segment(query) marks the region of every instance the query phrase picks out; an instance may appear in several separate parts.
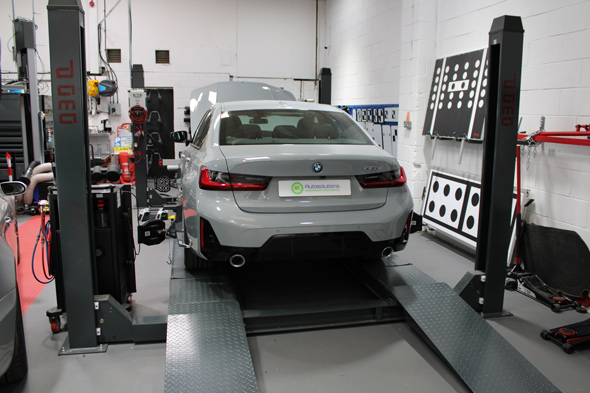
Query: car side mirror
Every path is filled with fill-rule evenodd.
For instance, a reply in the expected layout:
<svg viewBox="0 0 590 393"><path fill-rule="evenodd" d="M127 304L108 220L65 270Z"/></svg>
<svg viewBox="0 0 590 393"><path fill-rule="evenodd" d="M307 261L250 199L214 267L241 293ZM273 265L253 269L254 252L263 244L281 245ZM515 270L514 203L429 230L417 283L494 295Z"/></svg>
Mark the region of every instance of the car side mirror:
<svg viewBox="0 0 590 393"><path fill-rule="evenodd" d="M177 143L186 143L188 140L188 132L185 130L181 130L179 131L172 131L170 135L172 140Z"/></svg>
<svg viewBox="0 0 590 393"><path fill-rule="evenodd" d="M26 191L26 186L23 182L17 181L7 181L9 182L4 182L0 183L0 186L4 195L9 196L14 196L22 194Z"/></svg>

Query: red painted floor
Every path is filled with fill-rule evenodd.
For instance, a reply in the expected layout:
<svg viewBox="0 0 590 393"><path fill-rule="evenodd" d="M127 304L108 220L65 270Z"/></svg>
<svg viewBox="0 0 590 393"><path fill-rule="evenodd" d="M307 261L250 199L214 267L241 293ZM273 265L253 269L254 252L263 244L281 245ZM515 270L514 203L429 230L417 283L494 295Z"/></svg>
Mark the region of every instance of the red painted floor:
<svg viewBox="0 0 590 393"><path fill-rule="evenodd" d="M38 282L33 275L32 267L34 266L36 276L42 281L48 281L43 273L41 249L41 243L40 239L35 252L35 256L34 265L32 262L33 250L39 233L41 221L41 216L38 215L30 219L23 224L19 225L20 257L20 261L17 267L17 274L22 312L24 314L46 285Z"/></svg>

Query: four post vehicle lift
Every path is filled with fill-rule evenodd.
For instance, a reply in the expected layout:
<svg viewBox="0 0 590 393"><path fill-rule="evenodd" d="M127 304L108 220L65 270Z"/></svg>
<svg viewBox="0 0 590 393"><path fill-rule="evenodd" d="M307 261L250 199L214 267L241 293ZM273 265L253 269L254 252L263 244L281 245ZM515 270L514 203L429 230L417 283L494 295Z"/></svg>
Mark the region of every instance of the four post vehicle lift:
<svg viewBox="0 0 590 393"><path fill-rule="evenodd" d="M505 16L494 20L490 34L491 106L486 123L488 127L484 164L483 199L488 218L480 219L480 231L486 238L479 252L479 271L465 277L455 289L436 281L397 255L379 260L316 265L312 274L297 273L305 270L305 262L250 267L238 270L187 270L184 265L183 248L175 247L170 283L170 301L167 316L143 318L134 317L126 305L126 293L133 292L134 276L130 273L118 283L126 288L114 295L102 285L96 269L96 246L106 232L97 214L98 207L105 208L112 194L127 191L98 189L90 185L87 112L85 95L84 16L79 0L50 0L48 5L52 87L54 106L57 191L54 204L68 207L68 213L58 209L61 295L63 309L67 308L68 336L59 355L102 352L112 343L166 341L165 392L257 392L258 388L247 340L247 334L399 321L407 321L473 392L557 392L557 388L498 333L465 301L476 292L486 316L502 315L506 254L509 239L505 236L510 220L508 209L495 210L497 206L511 205L514 163L499 162L494 152L510 145L505 154L514 158L518 102L510 101L511 111L503 110L505 95L519 92L523 31L520 18ZM116 214L125 215L124 209L110 215L112 222L117 222ZM118 256L128 262L124 252Z"/></svg>

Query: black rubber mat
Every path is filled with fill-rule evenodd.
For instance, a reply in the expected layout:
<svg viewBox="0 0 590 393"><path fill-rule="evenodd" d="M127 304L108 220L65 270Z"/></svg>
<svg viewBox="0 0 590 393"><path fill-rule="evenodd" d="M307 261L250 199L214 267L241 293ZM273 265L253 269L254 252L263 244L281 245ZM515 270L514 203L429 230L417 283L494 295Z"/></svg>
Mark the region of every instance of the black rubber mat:
<svg viewBox="0 0 590 393"><path fill-rule="evenodd" d="M575 297L582 297L584 291L590 290L590 251L580 236L574 231L529 224L525 224L523 240L521 246L521 258L526 271L537 275L544 283L563 294Z"/></svg>

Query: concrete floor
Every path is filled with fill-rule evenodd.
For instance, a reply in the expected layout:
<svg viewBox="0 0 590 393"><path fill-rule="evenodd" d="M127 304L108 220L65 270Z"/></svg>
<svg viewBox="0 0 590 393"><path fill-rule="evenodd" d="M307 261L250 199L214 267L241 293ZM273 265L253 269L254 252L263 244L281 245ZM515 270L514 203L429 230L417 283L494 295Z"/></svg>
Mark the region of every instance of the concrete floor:
<svg viewBox="0 0 590 393"><path fill-rule="evenodd" d="M264 392L465 392L470 391L428 347L406 323L389 324L249 337L250 346L260 391ZM4 392L152 392L162 392L164 388L165 344L126 344L110 345L106 353L83 355L57 356L67 333L52 334L44 311L56 304L53 284L49 284L26 313L24 318L30 374L23 382L0 390ZM505 306L514 316L487 320L490 324L514 346L553 383L564 392L590 392L590 350L567 355L559 347L540 338L540 330L585 320L589 316L570 311L558 314L519 294L506 292ZM136 263L138 291L134 298L134 314L139 315L164 315L168 310L171 240L162 244L151 247L142 246L141 253ZM453 287L466 272L473 269L473 257L443 243L430 234L412 235L408 248L400 255L431 276Z"/></svg>

